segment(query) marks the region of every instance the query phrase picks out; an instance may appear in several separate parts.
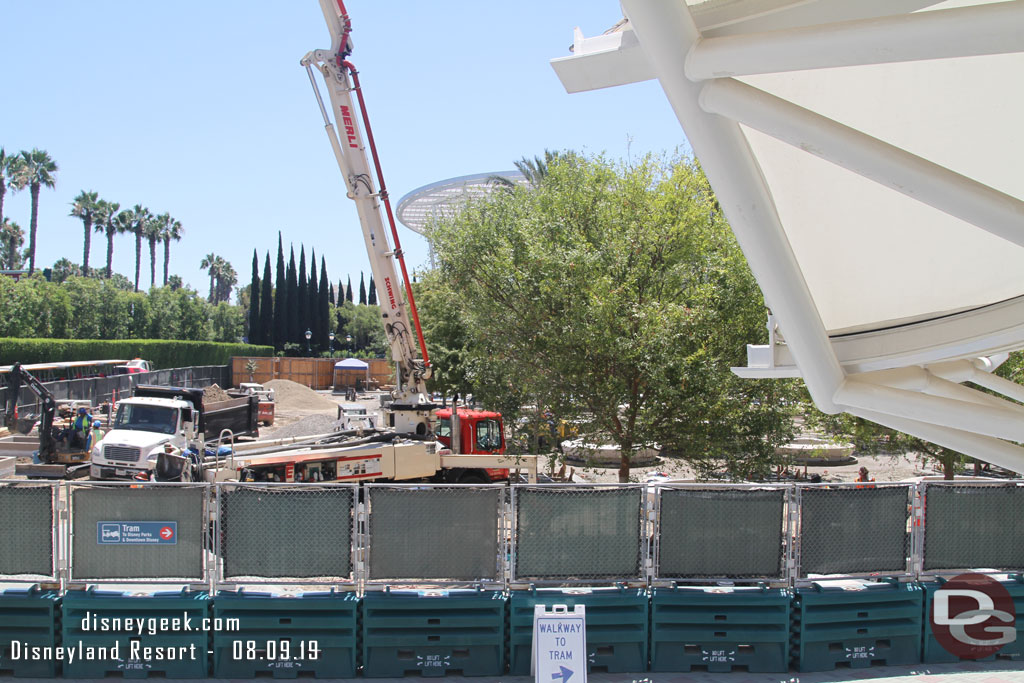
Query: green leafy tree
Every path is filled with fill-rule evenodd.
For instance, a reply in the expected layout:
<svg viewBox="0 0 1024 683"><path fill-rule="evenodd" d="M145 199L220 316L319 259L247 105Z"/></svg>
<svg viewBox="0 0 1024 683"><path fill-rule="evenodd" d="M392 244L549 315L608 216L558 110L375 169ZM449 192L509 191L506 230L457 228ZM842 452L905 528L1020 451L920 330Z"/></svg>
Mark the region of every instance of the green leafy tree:
<svg viewBox="0 0 1024 683"><path fill-rule="evenodd" d="M60 258L49 270L49 276L47 279L56 284L60 284L66 281L69 277L82 275L82 270L78 265L66 258Z"/></svg>
<svg viewBox="0 0 1024 683"><path fill-rule="evenodd" d="M248 336L250 343L262 344L262 330L260 324L260 313L261 291L259 276L259 265L257 251L254 249L252 262L251 277L251 282L249 287L248 326Z"/></svg>
<svg viewBox="0 0 1024 683"><path fill-rule="evenodd" d="M17 156L8 155L3 147L0 147L0 225L4 225L4 199L9 187L13 191L17 191L18 187L14 180L15 171L17 160L21 158Z"/></svg>
<svg viewBox="0 0 1024 683"><path fill-rule="evenodd" d="M307 273L305 263L304 246L300 244L300 255L298 265L298 295L297 302L299 333L299 337L295 341L302 344L304 349L306 342L304 333L307 329L311 329L312 321L310 317Z"/></svg>
<svg viewBox="0 0 1024 683"><path fill-rule="evenodd" d="M18 224L4 217L0 223L0 266L10 270L16 270L22 268L23 258L20 249L24 242L24 236L23 232Z"/></svg>
<svg viewBox="0 0 1024 683"><path fill-rule="evenodd" d="M89 192L82 190L74 199L70 215L79 219L83 222L84 234L84 242L82 266L81 273L89 274L89 262L92 232L94 223L100 214L99 207L99 197L97 192Z"/></svg>
<svg viewBox="0 0 1024 683"><path fill-rule="evenodd" d="M222 261L217 255L211 252L204 257L199 265L202 270L208 270L210 279L208 302L215 303L216 285L216 280L220 263L219 259Z"/></svg>
<svg viewBox="0 0 1024 683"><path fill-rule="evenodd" d="M233 343L241 341L244 324L244 308L232 305L228 302L222 301L212 308L210 315L210 321L212 333L212 341Z"/></svg>
<svg viewBox="0 0 1024 683"><path fill-rule="evenodd" d="M330 343L329 334L331 330L330 325L330 288L325 259L322 254L318 289L317 312L317 316L319 323L319 338L318 342L322 349L330 349Z"/></svg>
<svg viewBox="0 0 1024 683"><path fill-rule="evenodd" d="M277 333L274 328L274 301L271 280L270 255L268 250L265 260L261 288L260 316L261 343L268 345L275 345Z"/></svg>
<svg viewBox="0 0 1024 683"><path fill-rule="evenodd" d="M287 310L288 298L288 292L287 273L283 253L281 233L279 231L279 240L277 256L273 324L273 335L275 348L279 351L283 350L283 346L289 339L289 327Z"/></svg>
<svg viewBox="0 0 1024 683"><path fill-rule="evenodd" d="M21 159L15 168L14 181L18 188L29 188L31 200L28 255L30 276L35 270L35 260L37 237L39 193L42 187L54 188L55 184L55 174L58 170L57 165L45 151L35 148L30 151L24 151L20 153Z"/></svg>
<svg viewBox="0 0 1024 683"><path fill-rule="evenodd" d="M297 274L294 251L291 246L289 263L287 269L287 304L286 308L288 323L288 334L287 341L294 344L301 344L304 349L304 340L300 328L299 305L299 296Z"/></svg>
<svg viewBox="0 0 1024 683"><path fill-rule="evenodd" d="M183 227L181 223L166 213L159 216L160 226L160 230L159 237L163 244L164 249L163 260L163 285L168 286L169 270L170 248L171 241L180 241L183 234Z"/></svg>
<svg viewBox="0 0 1024 683"><path fill-rule="evenodd" d="M627 481L634 452L656 444L728 470L737 477L770 473L775 446L792 435L792 412L762 407L796 390L787 384L742 382L728 368L742 363L745 343L764 335L762 298L697 163L684 158L668 163L650 157L630 166L565 154L547 164L541 182L492 195L432 224L428 232L438 259L440 298L459 309L463 333L469 336L463 365L476 395L492 405L531 398L561 417L580 421L588 441L616 443L621 453L619 480Z"/></svg>
<svg viewBox="0 0 1024 683"><path fill-rule="evenodd" d="M181 277L177 275L171 275L168 279L168 286L173 292L184 287L183 281Z"/></svg>
<svg viewBox="0 0 1024 683"><path fill-rule="evenodd" d="M95 231L104 233L106 240L106 278L111 278L113 274L112 267L114 236L125 232L128 228L128 222L124 215L120 213L120 203L98 199L95 223Z"/></svg>
<svg viewBox="0 0 1024 683"><path fill-rule="evenodd" d="M315 253L315 248L311 255L309 277L307 283L308 296L307 297L307 314L310 322L309 329L312 334L310 345L314 353L319 352L321 346L320 342L322 325L319 316L319 285L317 275Z"/></svg>

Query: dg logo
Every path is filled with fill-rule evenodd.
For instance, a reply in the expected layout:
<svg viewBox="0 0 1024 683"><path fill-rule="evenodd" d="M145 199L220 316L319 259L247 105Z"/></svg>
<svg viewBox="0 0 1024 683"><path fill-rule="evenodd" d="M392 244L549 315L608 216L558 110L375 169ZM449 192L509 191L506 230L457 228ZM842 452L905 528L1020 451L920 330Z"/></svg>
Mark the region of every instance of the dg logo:
<svg viewBox="0 0 1024 683"><path fill-rule="evenodd" d="M942 647L952 654L962 659L981 659L996 653L1004 646L1015 641L1017 636L1015 607L1011 596L1004 586L988 576L974 573L964 573L946 582L934 595L929 616L933 633Z"/></svg>

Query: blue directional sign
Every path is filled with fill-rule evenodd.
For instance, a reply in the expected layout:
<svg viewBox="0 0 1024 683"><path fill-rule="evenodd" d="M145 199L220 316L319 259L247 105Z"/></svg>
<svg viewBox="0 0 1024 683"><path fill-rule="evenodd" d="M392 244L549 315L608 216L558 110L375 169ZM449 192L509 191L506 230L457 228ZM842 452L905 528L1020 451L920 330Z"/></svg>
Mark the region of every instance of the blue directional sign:
<svg viewBox="0 0 1024 683"><path fill-rule="evenodd" d="M554 673L551 674L551 678L556 680L561 679L563 683L567 683L572 676L574 672L570 670L563 666L560 666L560 672Z"/></svg>
<svg viewBox="0 0 1024 683"><path fill-rule="evenodd" d="M177 545L177 521L99 521L97 525L97 543L103 545Z"/></svg>

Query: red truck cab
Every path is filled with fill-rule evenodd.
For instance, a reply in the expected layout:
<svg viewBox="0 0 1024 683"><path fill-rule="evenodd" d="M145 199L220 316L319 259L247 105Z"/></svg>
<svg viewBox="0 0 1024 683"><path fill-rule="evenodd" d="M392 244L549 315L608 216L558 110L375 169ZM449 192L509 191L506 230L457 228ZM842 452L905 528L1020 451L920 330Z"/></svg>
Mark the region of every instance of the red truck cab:
<svg viewBox="0 0 1024 683"><path fill-rule="evenodd" d="M458 423L460 427L460 454L504 454L505 444L502 415L497 412L458 408ZM438 421L437 440L445 448L451 449L452 408L443 408L436 411ZM504 481L508 479L509 468L488 468L483 470L490 481Z"/></svg>

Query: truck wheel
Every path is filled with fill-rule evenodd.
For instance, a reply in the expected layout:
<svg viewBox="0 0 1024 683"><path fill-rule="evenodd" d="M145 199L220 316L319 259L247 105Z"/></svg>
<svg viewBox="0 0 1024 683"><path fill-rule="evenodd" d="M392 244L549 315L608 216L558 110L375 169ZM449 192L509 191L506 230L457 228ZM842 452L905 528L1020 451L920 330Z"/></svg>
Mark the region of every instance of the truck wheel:
<svg viewBox="0 0 1024 683"><path fill-rule="evenodd" d="M459 477L457 483L464 484L488 484L492 482L485 472L478 470L467 470Z"/></svg>

